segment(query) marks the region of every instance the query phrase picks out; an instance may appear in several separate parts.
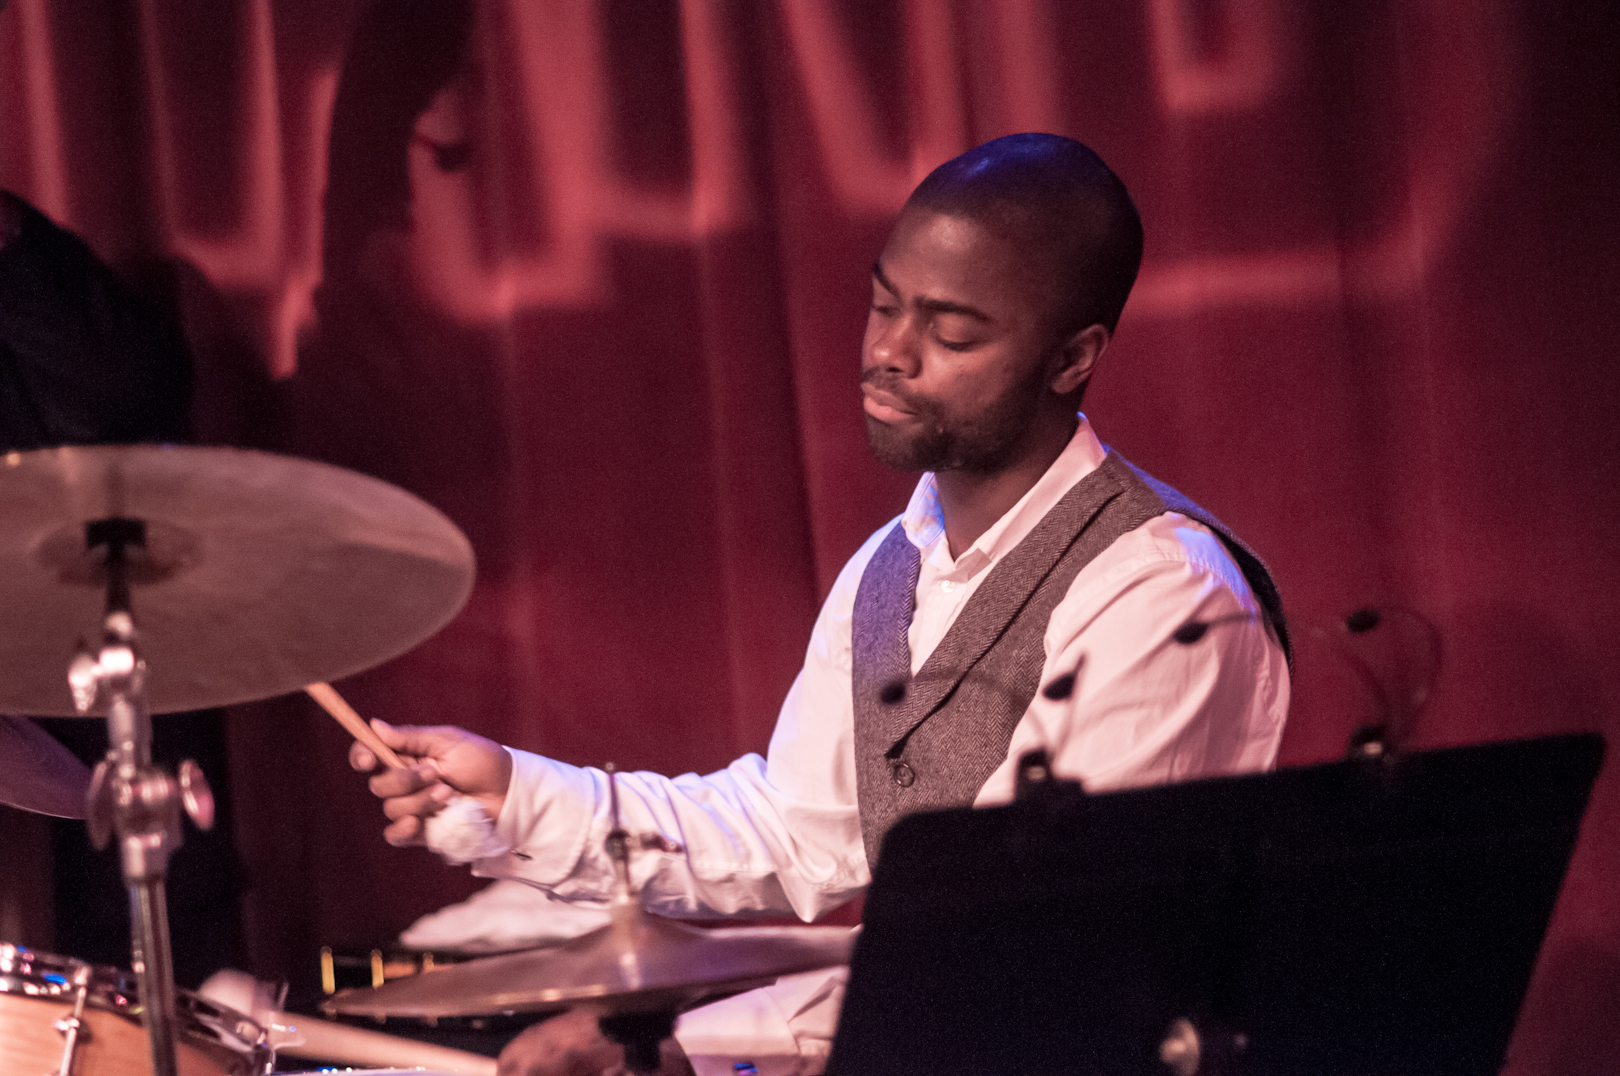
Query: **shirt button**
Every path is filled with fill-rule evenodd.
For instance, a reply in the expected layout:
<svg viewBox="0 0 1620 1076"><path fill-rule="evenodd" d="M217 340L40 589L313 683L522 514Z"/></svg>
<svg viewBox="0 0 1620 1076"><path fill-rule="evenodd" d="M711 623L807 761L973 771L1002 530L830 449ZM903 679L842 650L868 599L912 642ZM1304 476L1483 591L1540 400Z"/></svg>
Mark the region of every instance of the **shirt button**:
<svg viewBox="0 0 1620 1076"><path fill-rule="evenodd" d="M915 780L915 774L912 768L903 761L897 760L891 763L891 777L896 785L903 788L911 786Z"/></svg>
<svg viewBox="0 0 1620 1076"><path fill-rule="evenodd" d="M945 580L940 583L940 589L944 592L949 593L954 591L956 584L950 580Z"/></svg>

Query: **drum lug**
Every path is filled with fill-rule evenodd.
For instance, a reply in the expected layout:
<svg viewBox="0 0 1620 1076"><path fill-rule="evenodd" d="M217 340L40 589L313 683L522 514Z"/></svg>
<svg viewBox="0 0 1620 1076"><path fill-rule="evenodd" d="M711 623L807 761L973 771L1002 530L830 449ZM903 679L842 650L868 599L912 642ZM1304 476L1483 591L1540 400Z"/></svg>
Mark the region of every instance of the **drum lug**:
<svg viewBox="0 0 1620 1076"><path fill-rule="evenodd" d="M75 991L73 1008L70 1014L55 1020L54 1027L65 1039L62 1060L57 1070L48 1076L72 1076L73 1063L80 1036L88 1037L88 1029L83 1026L83 1016L88 994L90 977L92 969L90 965L81 963L76 966L72 978Z"/></svg>

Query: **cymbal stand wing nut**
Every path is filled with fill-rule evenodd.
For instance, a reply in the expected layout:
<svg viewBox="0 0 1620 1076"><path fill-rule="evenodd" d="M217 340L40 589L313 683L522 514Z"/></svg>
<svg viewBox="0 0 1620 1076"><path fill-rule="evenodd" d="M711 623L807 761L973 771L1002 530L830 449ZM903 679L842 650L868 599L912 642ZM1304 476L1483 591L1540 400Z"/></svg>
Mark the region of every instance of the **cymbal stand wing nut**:
<svg viewBox="0 0 1620 1076"><path fill-rule="evenodd" d="M178 776L181 801L188 815L199 829L205 831L211 830L215 817L215 802L211 789L201 768L194 760L186 759L181 763Z"/></svg>

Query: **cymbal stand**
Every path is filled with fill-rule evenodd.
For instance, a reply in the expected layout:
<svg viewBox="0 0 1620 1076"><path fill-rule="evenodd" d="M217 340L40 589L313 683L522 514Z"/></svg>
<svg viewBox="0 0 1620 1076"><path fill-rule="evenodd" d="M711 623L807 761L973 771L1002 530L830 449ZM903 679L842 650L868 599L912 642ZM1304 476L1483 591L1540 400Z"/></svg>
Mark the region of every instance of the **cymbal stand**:
<svg viewBox="0 0 1620 1076"><path fill-rule="evenodd" d="M138 978L154 1076L177 1076L176 1033L178 1021L166 903L165 879L169 856L181 843L179 813L182 804L200 829L212 827L213 798L195 762L183 762L178 781L152 762L151 723L145 693L145 667L130 606L131 559L145 550L144 521L114 517L85 524L89 551L105 546L106 606L99 648L83 647L70 666L68 677L77 710L87 714L99 701L106 709L110 751L94 772L88 798L88 819L93 843L100 848L116 833L131 904L133 966Z"/></svg>
<svg viewBox="0 0 1620 1076"><path fill-rule="evenodd" d="M614 889L610 904L612 927L620 942L620 962L625 971L627 983L640 984L636 943L637 927L645 914L639 897L632 886L629 867L631 836L623 827L620 815L616 769L610 762L605 767L609 780L613 826L605 841L606 850L614 865ZM673 1035L676 1013L672 1007L605 1013L598 1018L598 1025L606 1038L623 1046L625 1051L625 1068L632 1073L655 1073L661 1064L661 1041Z"/></svg>

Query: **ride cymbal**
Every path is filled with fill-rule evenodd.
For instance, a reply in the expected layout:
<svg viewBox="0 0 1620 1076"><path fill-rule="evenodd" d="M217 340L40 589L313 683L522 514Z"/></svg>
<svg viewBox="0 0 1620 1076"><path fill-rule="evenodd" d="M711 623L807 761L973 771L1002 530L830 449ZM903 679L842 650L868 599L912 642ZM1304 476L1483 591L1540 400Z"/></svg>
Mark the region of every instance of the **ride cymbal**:
<svg viewBox="0 0 1620 1076"><path fill-rule="evenodd" d="M146 692L153 713L206 709L280 695L316 681L340 679L399 655L437 631L460 609L471 589L475 565L469 542L444 515L414 496L382 481L329 465L238 448L146 446L60 447L0 457L0 713L77 717L65 673L81 640L98 641L106 596L105 551L88 545L85 525L103 519L130 519L144 523L144 544L128 552L131 604L147 669Z"/></svg>

